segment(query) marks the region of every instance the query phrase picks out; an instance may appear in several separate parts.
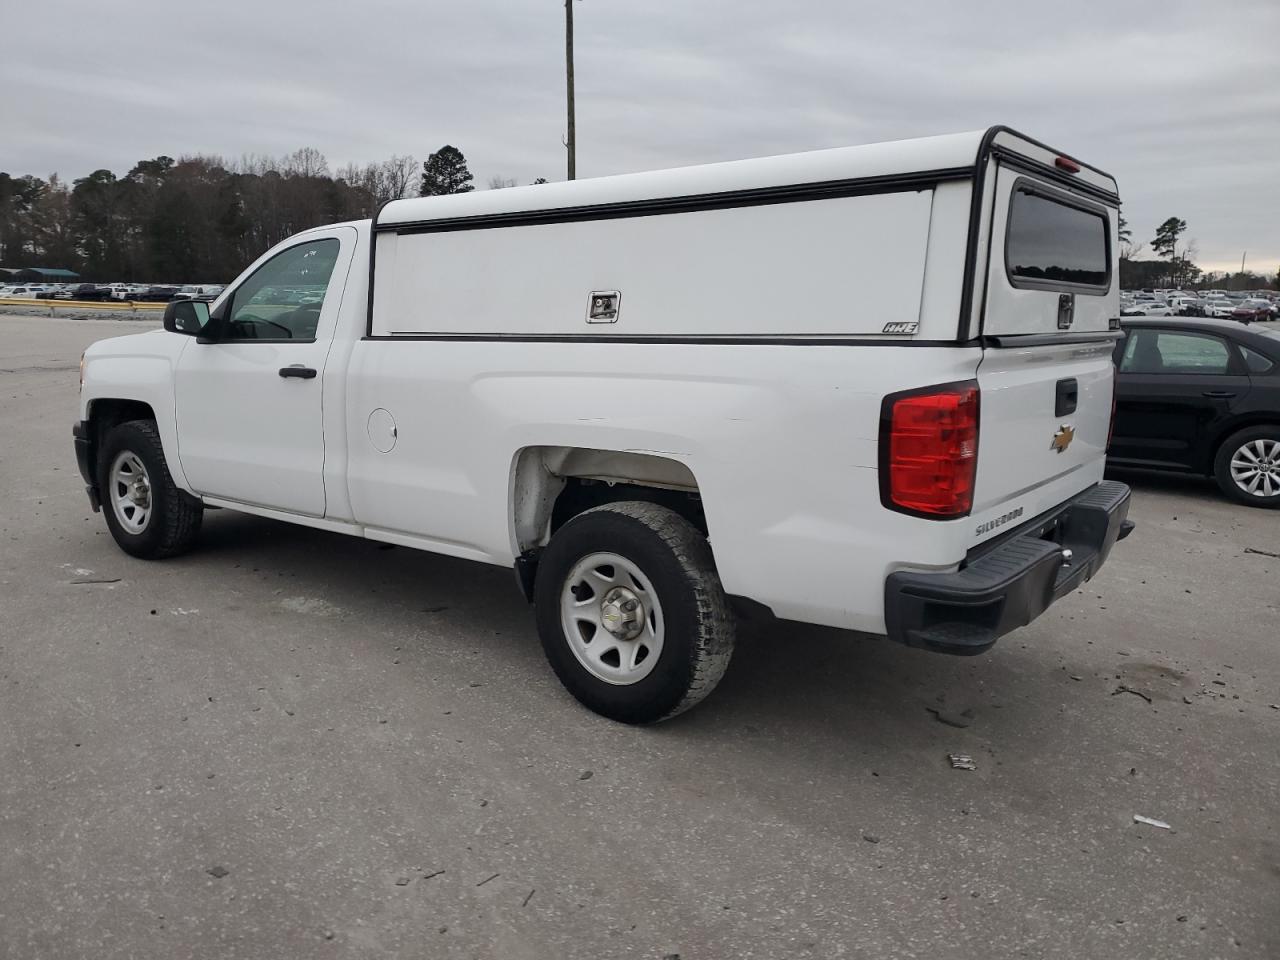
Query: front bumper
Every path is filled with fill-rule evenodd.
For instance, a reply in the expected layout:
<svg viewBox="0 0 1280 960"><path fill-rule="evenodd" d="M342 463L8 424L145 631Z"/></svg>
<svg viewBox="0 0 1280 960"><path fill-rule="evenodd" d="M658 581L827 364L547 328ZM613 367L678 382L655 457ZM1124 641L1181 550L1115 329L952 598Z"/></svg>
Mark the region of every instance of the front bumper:
<svg viewBox="0 0 1280 960"><path fill-rule="evenodd" d="M1000 636L1032 621L1055 601L1091 578L1104 563L1113 545L1131 532L1134 526L1127 518L1131 490L1123 483L1103 480L1054 510L971 552L959 570L948 573L899 571L888 576L885 589L886 626L889 638L910 646L959 655L979 654L990 648Z"/></svg>
<svg viewBox="0 0 1280 960"><path fill-rule="evenodd" d="M78 421L73 426L73 438L78 468L86 484L86 491L93 511L97 513L100 509L100 500L95 473L95 453L91 424L86 421Z"/></svg>

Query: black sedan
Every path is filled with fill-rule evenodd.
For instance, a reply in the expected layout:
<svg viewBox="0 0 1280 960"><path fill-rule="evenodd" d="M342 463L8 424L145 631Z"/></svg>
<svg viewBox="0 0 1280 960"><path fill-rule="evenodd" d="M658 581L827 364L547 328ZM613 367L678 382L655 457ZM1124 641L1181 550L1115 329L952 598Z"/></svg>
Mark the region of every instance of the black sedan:
<svg viewBox="0 0 1280 960"><path fill-rule="evenodd" d="M1145 317L1122 320L1126 337L1117 344L1115 358L1117 368L1116 415L1108 459L1113 465L1184 472L1214 477L1227 497L1252 506L1280 508L1280 331L1219 320Z"/></svg>

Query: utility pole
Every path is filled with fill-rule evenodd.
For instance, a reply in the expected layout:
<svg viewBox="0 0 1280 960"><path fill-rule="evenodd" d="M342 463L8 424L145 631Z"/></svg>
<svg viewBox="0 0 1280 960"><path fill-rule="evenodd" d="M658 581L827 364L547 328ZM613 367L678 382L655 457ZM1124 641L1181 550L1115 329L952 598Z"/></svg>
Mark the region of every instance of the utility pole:
<svg viewBox="0 0 1280 960"><path fill-rule="evenodd" d="M567 180L576 179L576 136L574 86L573 23L573 0L565 0L566 50L567 110L567 138L565 144L567 151Z"/></svg>
<svg viewBox="0 0 1280 960"><path fill-rule="evenodd" d="M1245 250L1242 255L1241 271L1240 269L1241 274L1244 274L1245 270L1245 264L1247 256L1247 250Z"/></svg>

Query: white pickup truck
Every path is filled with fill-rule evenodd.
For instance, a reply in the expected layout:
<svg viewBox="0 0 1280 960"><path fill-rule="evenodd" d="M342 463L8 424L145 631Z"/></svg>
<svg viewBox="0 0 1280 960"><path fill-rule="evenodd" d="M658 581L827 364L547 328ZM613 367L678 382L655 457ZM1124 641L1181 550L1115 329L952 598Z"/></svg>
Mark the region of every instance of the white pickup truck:
<svg viewBox="0 0 1280 960"><path fill-rule="evenodd" d="M715 687L732 654L736 608L865 632L938 652L978 654L1092 576L1127 532L1128 487L1102 479L1113 400L1112 347L1118 333L1117 186L1109 175L1007 128L485 193L390 201L370 220L306 230L264 254L213 302L170 303L162 330L98 342L85 353L75 447L90 499L122 549L143 559L169 556L192 546L209 505L516 569L552 667L585 706L622 722L653 722L687 709Z"/></svg>

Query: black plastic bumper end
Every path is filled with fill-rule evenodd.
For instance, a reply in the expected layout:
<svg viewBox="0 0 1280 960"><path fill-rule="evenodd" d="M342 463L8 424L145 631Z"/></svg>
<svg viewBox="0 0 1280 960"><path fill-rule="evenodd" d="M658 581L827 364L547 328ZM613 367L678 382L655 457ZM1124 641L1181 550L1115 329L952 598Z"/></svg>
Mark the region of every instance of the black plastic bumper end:
<svg viewBox="0 0 1280 960"><path fill-rule="evenodd" d="M92 508L95 513L101 510L100 498L95 475L95 452L92 437L91 423L80 420L73 425L73 438L77 463L81 475L86 485L86 491Z"/></svg>
<svg viewBox="0 0 1280 960"><path fill-rule="evenodd" d="M889 638L907 645L957 655L977 655L989 649L999 637L1034 620L1055 601L1092 577L1105 561L1113 545L1134 530L1134 524L1127 520L1130 492L1126 484L1106 480L1085 491L1049 515L1037 519L994 547L975 554L959 571L946 573L900 571L887 577L885 600L886 624Z"/></svg>

